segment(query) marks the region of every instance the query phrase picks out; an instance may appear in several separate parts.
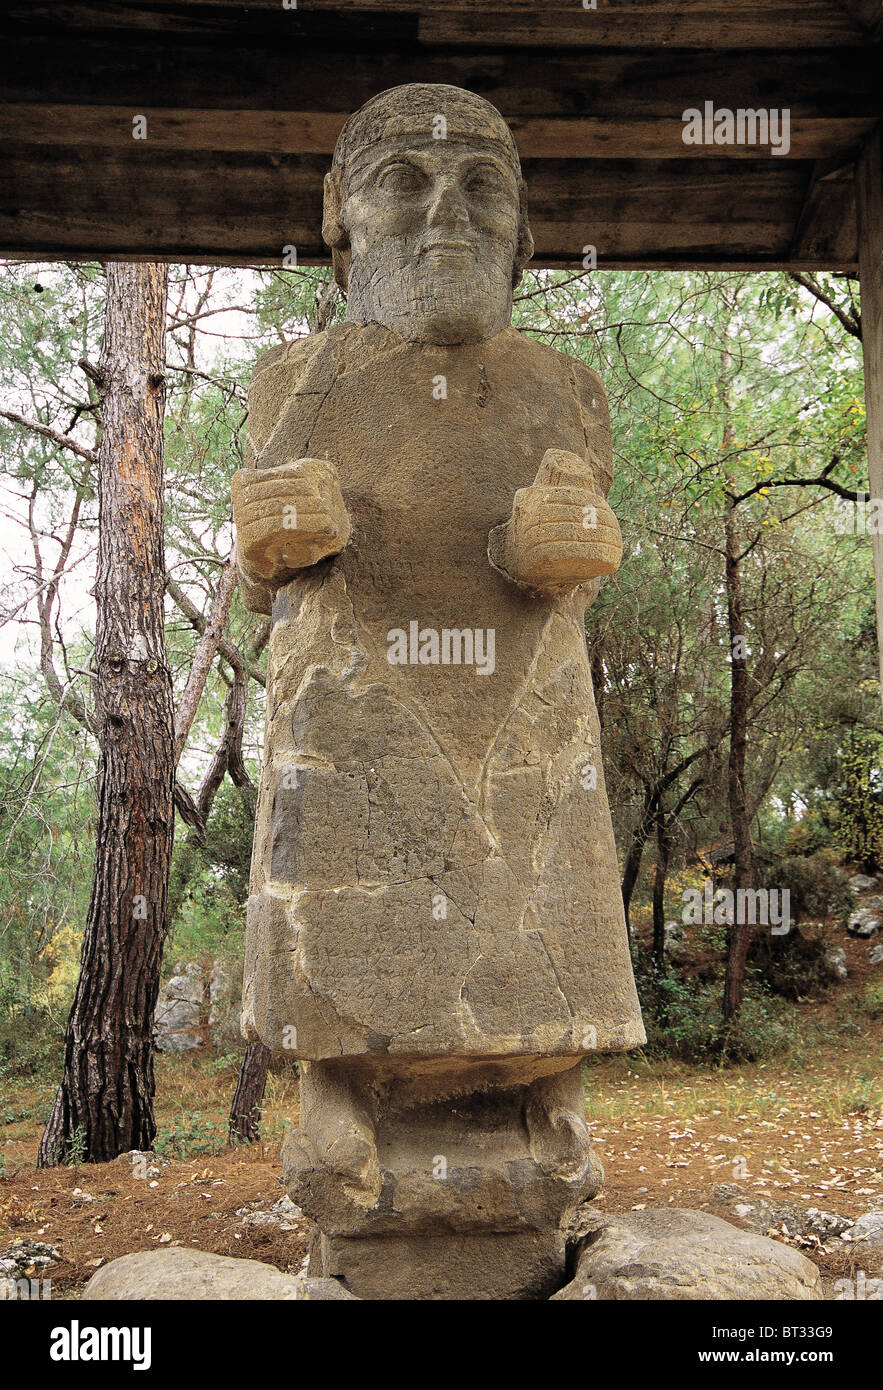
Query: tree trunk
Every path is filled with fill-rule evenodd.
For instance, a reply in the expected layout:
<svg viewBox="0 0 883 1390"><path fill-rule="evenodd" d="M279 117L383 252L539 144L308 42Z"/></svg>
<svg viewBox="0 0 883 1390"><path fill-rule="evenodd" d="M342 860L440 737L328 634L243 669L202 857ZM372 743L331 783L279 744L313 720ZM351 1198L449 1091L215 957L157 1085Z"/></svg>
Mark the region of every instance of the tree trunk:
<svg viewBox="0 0 883 1390"><path fill-rule="evenodd" d="M749 702L747 657L739 548L735 505L729 504L726 519L726 581L731 652L730 740L728 771L728 804L734 840L734 903L739 903L739 890L750 888L752 879L752 853L749 815L745 787L745 770L747 739L747 719ZM749 922L739 922L737 911L730 930L724 992L723 1015L725 1027L739 1015L743 999L746 962L751 931Z"/></svg>
<svg viewBox="0 0 883 1390"><path fill-rule="evenodd" d="M629 938L631 938L630 907L631 901L638 879L644 848L652 830L655 801L655 795L645 789L645 797L638 823L632 835L632 839L625 859L621 889L624 912Z"/></svg>
<svg viewBox="0 0 883 1390"><path fill-rule="evenodd" d="M97 716L100 747L96 865L83 943L79 981L67 1028L63 1077L40 1147L38 1165L48 1167L74 1154L84 1161L109 1161L125 1150L150 1148L154 1138L152 1029L167 922L168 883L174 824L174 727L171 677L164 642L163 466L164 342L167 270L159 265L108 264L104 339L101 357L102 435L98 453L99 539L95 664Z"/></svg>
<svg viewBox="0 0 883 1390"><path fill-rule="evenodd" d="M653 955L656 966L661 971L665 964L665 924L664 901L668 869L671 855L671 840L669 823L664 807L660 805L656 818L657 854L652 897L653 915Z"/></svg>
<svg viewBox="0 0 883 1390"><path fill-rule="evenodd" d="M253 1142L258 1138L262 1105L271 1053L263 1043L251 1042L246 1048L231 1109L229 1124L229 1140L231 1144L239 1142Z"/></svg>
<svg viewBox="0 0 883 1390"><path fill-rule="evenodd" d="M591 677L593 686L596 708L600 727L603 733L604 722L605 675L604 670L604 638L594 635L589 642L589 656Z"/></svg>
<svg viewBox="0 0 883 1390"><path fill-rule="evenodd" d="M883 500L883 257L880 252L883 241L883 123L879 122L867 139L856 166L857 213L861 299L861 333L863 357L866 411L869 494L874 501ZM871 533L876 581L876 607L880 688L883 697L883 531L876 525Z"/></svg>

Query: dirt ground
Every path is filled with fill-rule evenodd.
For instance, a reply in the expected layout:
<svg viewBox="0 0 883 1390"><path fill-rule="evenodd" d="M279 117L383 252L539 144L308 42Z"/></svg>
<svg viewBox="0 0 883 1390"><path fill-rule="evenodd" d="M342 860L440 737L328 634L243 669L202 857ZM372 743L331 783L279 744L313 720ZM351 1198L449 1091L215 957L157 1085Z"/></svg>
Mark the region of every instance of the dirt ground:
<svg viewBox="0 0 883 1390"><path fill-rule="evenodd" d="M869 944L844 938L851 978L822 1004L805 1005L808 1035L825 1039L796 1058L717 1070L670 1062L650 1062L638 1055L607 1058L587 1070L587 1119L608 1175L598 1206L611 1213L665 1205L698 1207L744 1225L720 1193L721 1184L734 1185L748 1196L800 1208L815 1207L850 1218L883 1205L883 1019L864 1016L850 1005L875 971L868 966ZM252 1222L248 1217L265 1212L282 1196L280 1150L285 1127L297 1123L297 1085L292 1075L271 1076L264 1108L266 1138L259 1144L231 1149L223 1144L227 1111L236 1081L235 1061L192 1055L158 1058L158 1155L150 1171L126 1161L38 1171L33 1165L52 1086L24 1086L0 1102L0 1251L14 1240L33 1239L58 1247L59 1259L43 1273L52 1278L52 1297L76 1297L99 1265L127 1252L175 1244L267 1262L288 1273L300 1269L309 1241L312 1224L303 1216ZM777 1237L800 1247L830 1278L854 1274L858 1267L874 1278L883 1275L883 1260L868 1253L845 1251L841 1242L796 1237L784 1228Z"/></svg>

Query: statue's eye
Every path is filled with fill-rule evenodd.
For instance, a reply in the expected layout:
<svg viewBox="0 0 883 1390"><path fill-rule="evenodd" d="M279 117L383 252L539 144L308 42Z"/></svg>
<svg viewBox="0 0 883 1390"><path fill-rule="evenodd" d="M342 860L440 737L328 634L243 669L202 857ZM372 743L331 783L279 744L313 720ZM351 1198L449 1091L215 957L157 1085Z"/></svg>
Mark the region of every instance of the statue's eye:
<svg viewBox="0 0 883 1390"><path fill-rule="evenodd" d="M399 193L417 192L423 184L425 176L419 168L413 164L401 162L389 165L381 172L379 180L380 186L387 191Z"/></svg>
<svg viewBox="0 0 883 1390"><path fill-rule="evenodd" d="M489 192L496 192L502 188L503 182L501 174L491 165L480 165L471 169L464 178L464 186L467 191L476 193Z"/></svg>

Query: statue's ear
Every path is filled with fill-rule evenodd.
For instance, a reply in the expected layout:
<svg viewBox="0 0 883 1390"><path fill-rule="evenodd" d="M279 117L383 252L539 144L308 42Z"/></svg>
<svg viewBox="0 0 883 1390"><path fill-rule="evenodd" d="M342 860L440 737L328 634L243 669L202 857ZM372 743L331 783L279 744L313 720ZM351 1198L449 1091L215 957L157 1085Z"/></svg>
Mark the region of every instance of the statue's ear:
<svg viewBox="0 0 883 1390"><path fill-rule="evenodd" d="M334 277L341 289L346 293L350 258L348 233L340 221L343 201L343 168L339 165L335 165L324 178L323 216L322 235L325 242L331 249Z"/></svg>
<svg viewBox="0 0 883 1390"><path fill-rule="evenodd" d="M513 274L513 284L517 285L525 265L532 259L534 252L534 241L529 227L527 193L527 186L523 178L519 184L519 197L520 201L518 233Z"/></svg>

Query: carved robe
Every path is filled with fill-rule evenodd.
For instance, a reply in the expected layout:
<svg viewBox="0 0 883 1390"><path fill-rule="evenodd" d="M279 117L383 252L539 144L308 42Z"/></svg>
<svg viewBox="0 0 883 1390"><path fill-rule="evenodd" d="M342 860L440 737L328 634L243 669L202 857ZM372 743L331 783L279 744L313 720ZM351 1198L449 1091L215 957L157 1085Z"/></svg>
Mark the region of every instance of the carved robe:
<svg viewBox="0 0 883 1390"><path fill-rule="evenodd" d="M584 366L507 328L485 344L449 347L410 343L379 325L346 324L270 351L258 362L250 391L250 464L260 469L309 456L335 463L354 530L344 551L300 573L276 593L269 650L265 763L259 796L247 934L244 1019L248 1035L301 1058L565 1055L631 1048L644 1040L629 955L583 624L593 584L556 599L519 588L488 562L488 531L507 521L516 489L532 484L545 450L559 447L587 458L605 495L613 476L607 405L600 379ZM390 663L395 629L423 635L424 656L434 654L432 634L455 633L446 650L469 655L463 632L493 634L493 671L462 662ZM251 590L251 605L260 608L266 592Z"/></svg>

